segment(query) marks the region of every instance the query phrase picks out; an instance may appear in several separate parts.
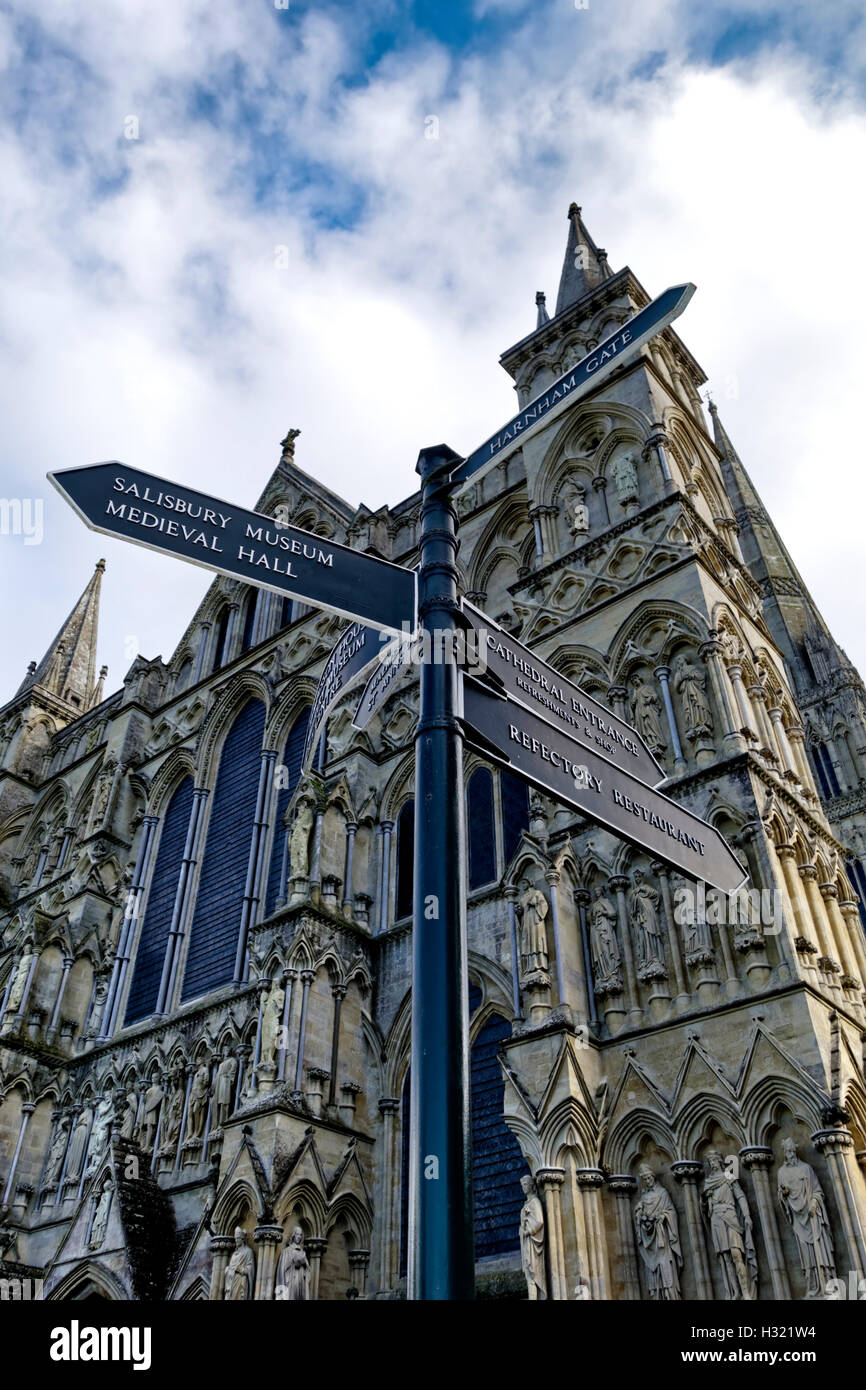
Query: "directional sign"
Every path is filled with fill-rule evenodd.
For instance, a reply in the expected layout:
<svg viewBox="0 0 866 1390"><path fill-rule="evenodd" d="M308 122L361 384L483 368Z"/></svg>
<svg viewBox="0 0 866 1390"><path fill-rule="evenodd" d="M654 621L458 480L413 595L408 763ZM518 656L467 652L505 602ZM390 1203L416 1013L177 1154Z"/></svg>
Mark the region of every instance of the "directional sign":
<svg viewBox="0 0 866 1390"><path fill-rule="evenodd" d="M488 691L469 680L464 680L464 719L467 743L484 756L504 765L562 803L644 849L692 879L702 880L724 893L734 893L745 881L745 872L717 830L676 803L646 785L526 709Z"/></svg>
<svg viewBox="0 0 866 1390"><path fill-rule="evenodd" d="M401 639L386 646L382 652L381 661L368 677L353 720L354 728L365 729L384 704L393 687L413 658L413 646L410 640Z"/></svg>
<svg viewBox="0 0 866 1390"><path fill-rule="evenodd" d="M633 777L655 786L665 779L666 773L636 730L512 637L482 612L464 599L462 603L463 612L479 634L485 634L488 671L507 697L527 707L546 722L610 761Z"/></svg>
<svg viewBox="0 0 866 1390"><path fill-rule="evenodd" d="M353 623L340 635L321 674L309 721L302 766L307 767L320 738L328 713L344 692L380 655L383 649L380 630L360 623Z"/></svg>
<svg viewBox="0 0 866 1390"><path fill-rule="evenodd" d="M113 461L49 474L48 478L92 529L133 542L363 622L387 631L414 630L416 621L416 577L415 572L228 503Z"/></svg>
<svg viewBox="0 0 866 1390"><path fill-rule="evenodd" d="M465 459L450 475L458 493L519 447L529 434L545 426L566 407L591 390L619 366L624 359L635 352L683 312L695 290L694 284L686 283L669 288L611 335L525 407L500 430Z"/></svg>

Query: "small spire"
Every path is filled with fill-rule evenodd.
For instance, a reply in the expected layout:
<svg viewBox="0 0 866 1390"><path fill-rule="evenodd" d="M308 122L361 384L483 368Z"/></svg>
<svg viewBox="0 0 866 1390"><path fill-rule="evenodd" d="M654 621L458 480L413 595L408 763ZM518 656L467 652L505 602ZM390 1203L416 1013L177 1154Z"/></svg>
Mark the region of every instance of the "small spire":
<svg viewBox="0 0 866 1390"><path fill-rule="evenodd" d="M88 584L40 662L30 664L27 675L18 693L33 685L41 685L57 697L66 701L82 712L89 707L95 680L95 666L101 581L105 568L105 559L99 559Z"/></svg>
<svg viewBox="0 0 866 1390"><path fill-rule="evenodd" d="M568 209L569 232L555 312L560 313L612 275L605 252L597 248L582 219L580 206L573 202Z"/></svg>
<svg viewBox="0 0 866 1390"><path fill-rule="evenodd" d="M537 318L536 329L543 327L543 325L550 321L550 317L546 307L546 294L542 291L538 291L535 296L535 300L537 307Z"/></svg>
<svg viewBox="0 0 866 1390"><path fill-rule="evenodd" d="M88 706L88 708L94 708L102 702L105 682L108 672L108 666L103 664L100 669L98 681L92 693Z"/></svg>

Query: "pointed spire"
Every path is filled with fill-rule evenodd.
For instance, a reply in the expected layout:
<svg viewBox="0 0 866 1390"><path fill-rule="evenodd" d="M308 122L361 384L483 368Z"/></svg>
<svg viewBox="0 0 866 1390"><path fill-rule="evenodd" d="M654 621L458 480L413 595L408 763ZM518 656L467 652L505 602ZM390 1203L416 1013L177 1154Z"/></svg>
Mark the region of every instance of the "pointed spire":
<svg viewBox="0 0 866 1390"><path fill-rule="evenodd" d="M596 246L581 217L581 208L573 202L568 209L569 232L555 313L560 313L612 275L605 251Z"/></svg>
<svg viewBox="0 0 866 1390"><path fill-rule="evenodd" d="M57 697L70 703L83 712L91 706L95 692L95 667L101 581L106 561L100 558L84 591L38 665L31 663L18 693L33 685L41 685Z"/></svg>
<svg viewBox="0 0 866 1390"><path fill-rule="evenodd" d="M546 294L542 291L537 291L535 299L537 307L537 316L536 329L540 329L545 324L550 321L550 317L546 307Z"/></svg>
<svg viewBox="0 0 866 1390"><path fill-rule="evenodd" d="M719 415L718 409L712 397L708 395L708 405L712 421L714 443L721 454L721 468L727 491L735 511L743 507L755 508L765 511L760 498L728 435Z"/></svg>

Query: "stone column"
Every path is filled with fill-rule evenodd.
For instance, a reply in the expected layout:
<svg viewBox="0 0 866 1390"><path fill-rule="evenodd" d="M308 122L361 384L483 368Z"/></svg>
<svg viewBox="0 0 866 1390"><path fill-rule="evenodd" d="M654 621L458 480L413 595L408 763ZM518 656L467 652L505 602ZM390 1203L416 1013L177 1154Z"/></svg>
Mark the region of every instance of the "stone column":
<svg viewBox="0 0 866 1390"><path fill-rule="evenodd" d="M785 730L782 711L778 705L773 705L768 710L777 748L782 762L785 779L795 784L799 783L799 778Z"/></svg>
<svg viewBox="0 0 866 1390"><path fill-rule="evenodd" d="M847 925L841 914L838 887L830 882L819 883L818 888L824 903L832 939L836 949L836 954L841 962L843 973L840 983L855 1003L860 1003L860 984L858 978L857 962L854 957Z"/></svg>
<svg viewBox="0 0 866 1390"><path fill-rule="evenodd" d="M863 1278L866 1270L866 1236L864 1232L863 1215L857 1199L859 1178L854 1171L854 1142L850 1131L845 1127L822 1129L811 1136L813 1144L825 1156L836 1206L848 1248L849 1268L854 1269L858 1278Z"/></svg>
<svg viewBox="0 0 866 1390"><path fill-rule="evenodd" d="M562 1230L561 1191L565 1176L564 1169L551 1167L538 1169L534 1176L537 1188L541 1190L544 1205L550 1276L549 1299L566 1302L568 1295Z"/></svg>
<svg viewBox="0 0 866 1390"><path fill-rule="evenodd" d="M332 994L334 1001L332 1032L328 1106L333 1107L336 1102L337 1071L339 1058L340 1026L342 1003L347 991L345 983L332 986Z"/></svg>
<svg viewBox="0 0 866 1390"><path fill-rule="evenodd" d="M73 957L64 957L62 974L58 986L53 1010L45 1037L46 1043L51 1043L55 1035L59 1019L62 1002L71 968L74 963Z"/></svg>
<svg viewBox="0 0 866 1390"><path fill-rule="evenodd" d="M516 913L516 900L518 891L516 887L510 885L505 888L505 894L508 906L512 974L512 1007L513 1021L521 1021L521 1005L519 979L520 968L519 963L519 950Z"/></svg>
<svg viewBox="0 0 866 1390"><path fill-rule="evenodd" d="M400 1102L397 1097L381 1097L378 1106L382 1120L382 1149L384 1161L382 1167L383 1220L381 1227L380 1268L382 1289L389 1290L395 1287L399 1261L400 1217L400 1165L395 1144L396 1126L395 1118L399 1112Z"/></svg>
<svg viewBox="0 0 866 1390"><path fill-rule="evenodd" d="M142 824L142 839L127 900L124 907L124 917L119 935L118 946L98 1039L101 1041L113 1035L122 998L137 923L140 917L140 906L145 883L152 858L159 818L153 815L145 815Z"/></svg>
<svg viewBox="0 0 866 1390"><path fill-rule="evenodd" d="M163 1015L170 1010L179 961L181 944L186 928L186 923L191 903L191 888L196 865L208 790L203 788L194 788L184 852L175 896L155 1014Z"/></svg>
<svg viewBox="0 0 866 1390"><path fill-rule="evenodd" d="M625 892L629 880L622 874L609 879L609 887L615 892L626 987L626 1002L628 1009L628 1023L638 1027L644 1020L637 985Z"/></svg>
<svg viewBox="0 0 866 1390"><path fill-rule="evenodd" d="M26 1015L32 985L41 954L34 947L33 959L30 964L17 1012L11 1022L11 1027L13 1031L21 1027Z"/></svg>
<svg viewBox="0 0 866 1390"><path fill-rule="evenodd" d="M370 1258L370 1250L354 1249L348 1252L349 1263L353 1287L358 1290L358 1295L363 1300L366 1296L366 1284L367 1274Z"/></svg>
<svg viewBox="0 0 866 1390"><path fill-rule="evenodd" d="M626 687L622 685L614 685L609 688L608 693L608 699L616 714L627 723L631 724L631 716L628 707L628 692Z"/></svg>
<svg viewBox="0 0 866 1390"><path fill-rule="evenodd" d="M274 1224L266 1224L255 1227L254 1238L257 1249L256 1274L254 1298L261 1301L272 1301L274 1297L274 1280L278 1249L283 1235L282 1226Z"/></svg>
<svg viewBox="0 0 866 1390"><path fill-rule="evenodd" d="M566 1004L561 940L558 907L557 888L561 876L558 869L548 869L544 875L549 886L551 913L556 961L556 970L558 1001L560 1005Z"/></svg>
<svg viewBox="0 0 866 1390"><path fill-rule="evenodd" d="M711 631L709 639L700 646L699 652L706 665L715 697L715 702L721 719L723 748L730 756L744 750L744 740L736 725L736 717L728 693L728 685L722 655L723 648L715 632Z"/></svg>
<svg viewBox="0 0 866 1390"><path fill-rule="evenodd" d="M357 822L347 822L345 827L346 833L346 841L344 871L344 890L342 902L342 909L343 915L351 919L353 898L352 885L355 838L358 827Z"/></svg>
<svg viewBox="0 0 866 1390"><path fill-rule="evenodd" d="M233 1235L212 1235L210 1239L210 1248L213 1259L209 1297L211 1301L222 1300L224 1296L224 1277L234 1244Z"/></svg>
<svg viewBox="0 0 866 1390"><path fill-rule="evenodd" d="M381 933L387 930L389 917L390 881L390 845L392 832L394 828L394 821L385 821L381 823L382 842L380 876L379 911L379 929Z"/></svg>
<svg viewBox="0 0 866 1390"><path fill-rule="evenodd" d="M584 1217L584 1225L587 1235L588 1271L592 1300L606 1300L609 1295L609 1277L602 1205L602 1190L605 1178L602 1170L593 1168L577 1169L576 1178L581 1194Z"/></svg>
<svg viewBox="0 0 866 1390"><path fill-rule="evenodd" d="M302 1086L307 1010L310 986L314 978L314 972L310 970L302 970L300 974L302 985L302 996L296 1065L293 1088L296 1093L300 1093Z"/></svg>
<svg viewBox="0 0 866 1390"><path fill-rule="evenodd" d="M813 865L808 864L798 866L798 872L805 886L806 897L815 927L821 954L816 962L820 970L826 975L828 985L834 989L839 989L838 975L840 971L839 965L831 953L833 948L829 933L829 925L824 908L824 904L817 886L818 869Z"/></svg>
<svg viewBox="0 0 866 1390"><path fill-rule="evenodd" d="M615 1199L615 1207L625 1299L630 1301L641 1300L640 1283L634 1239L634 1232L631 1199L637 1188L637 1180L626 1174L615 1174L608 1177L608 1186Z"/></svg>
<svg viewBox="0 0 866 1390"><path fill-rule="evenodd" d="M812 967L811 956L818 953L813 941L806 906L802 898L801 881L797 871L795 850L792 844L775 845L777 855L781 865L783 877L794 917L797 936L795 943L801 959L804 954L807 958L804 963Z"/></svg>
<svg viewBox="0 0 866 1390"><path fill-rule="evenodd" d="M686 763L680 741L670 689L669 680L671 672L669 666L661 665L654 669L654 675L658 679L660 686L675 759L674 775L682 775L686 770Z"/></svg>
<svg viewBox="0 0 866 1390"><path fill-rule="evenodd" d="M605 524L608 528L611 524L611 520L606 490L607 486L607 479L602 475L598 475L592 478L593 489L600 495L602 501L605 520Z"/></svg>
<svg viewBox="0 0 866 1390"><path fill-rule="evenodd" d="M849 941L852 946L858 969L857 973L862 984L866 987L866 947L860 922L858 905L856 899L845 899L840 902L839 908L846 925L849 935Z"/></svg>
<svg viewBox="0 0 866 1390"><path fill-rule="evenodd" d="M778 1300L791 1300L791 1294L775 1208L773 1204L769 1174L773 1161L773 1151L769 1147L749 1146L740 1150L739 1157L744 1167L751 1173L761 1229L771 1277L774 1298Z"/></svg>
<svg viewBox="0 0 866 1390"><path fill-rule="evenodd" d="M297 977L297 971L290 969L285 971L283 975L284 989L284 1004L281 1022L282 1034L282 1044L279 1050L279 1058L277 1074L277 1079L280 1083L285 1080L286 1064L288 1052L288 1033L294 982Z"/></svg>
<svg viewBox="0 0 866 1390"><path fill-rule="evenodd" d="M304 1247L307 1254L310 1266L310 1301L318 1299L318 1292L320 1273L321 1259L327 1245L327 1240L322 1237L310 1237L305 1240Z"/></svg>
<svg viewBox="0 0 866 1390"><path fill-rule="evenodd" d="M701 1220L698 1185L704 1176L703 1164L693 1160L681 1160L671 1164L671 1170L683 1189L690 1248L694 1264L697 1299L712 1301L715 1297L710 1274Z"/></svg>
<svg viewBox="0 0 866 1390"><path fill-rule="evenodd" d="M210 623L201 623L201 634L191 685L197 684L204 677L206 660L209 643Z"/></svg>
<svg viewBox="0 0 866 1390"><path fill-rule="evenodd" d="M35 1104L31 1102L24 1102L21 1108L22 1112L19 1132L9 1171L2 1201L4 1208L9 1202L14 1190L14 1180L25 1137L31 1116L35 1110Z"/></svg>
<svg viewBox="0 0 866 1390"><path fill-rule="evenodd" d="M756 744L760 741L756 726L754 712L744 686L742 672L742 665L738 662L728 663L727 671L730 678L742 720L740 732L745 736L748 742Z"/></svg>
<svg viewBox="0 0 866 1390"><path fill-rule="evenodd" d="M651 870L659 879L668 931L668 937L674 969L677 995L674 1001L674 1007L681 1009L690 1005L690 997L684 972L681 947L677 925L675 921L668 868L660 861L652 861Z"/></svg>
<svg viewBox="0 0 866 1390"><path fill-rule="evenodd" d="M796 771L806 799L812 802L817 802L816 790L812 771L805 748L805 732L801 724L790 724L787 729L787 737Z"/></svg>
<svg viewBox="0 0 866 1390"><path fill-rule="evenodd" d="M773 734L767 710L767 693L763 686L758 683L747 688L747 694L751 698L756 717L760 740L759 751L772 766L777 767L779 763L779 757L775 750Z"/></svg>
<svg viewBox="0 0 866 1390"><path fill-rule="evenodd" d="M313 835L313 841L309 881L310 896L314 904L318 905L321 898L321 850L324 815L324 809L318 808L316 814Z"/></svg>

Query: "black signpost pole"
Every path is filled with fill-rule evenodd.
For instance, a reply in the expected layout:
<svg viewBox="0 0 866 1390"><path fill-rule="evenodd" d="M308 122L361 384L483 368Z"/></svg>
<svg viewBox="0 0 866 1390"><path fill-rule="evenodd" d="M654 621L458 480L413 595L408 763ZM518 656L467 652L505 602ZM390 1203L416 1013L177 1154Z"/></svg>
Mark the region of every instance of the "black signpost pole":
<svg viewBox="0 0 866 1390"><path fill-rule="evenodd" d="M422 450L417 463L422 482L419 591L419 628L423 648L420 672L420 713L416 742L409 1246L409 1297L418 1300L464 1300L474 1298L468 1033L468 985L465 894L466 882L462 767L463 737L459 719L459 683L455 638L460 622L457 586L457 516L449 474L460 457L444 445Z"/></svg>

